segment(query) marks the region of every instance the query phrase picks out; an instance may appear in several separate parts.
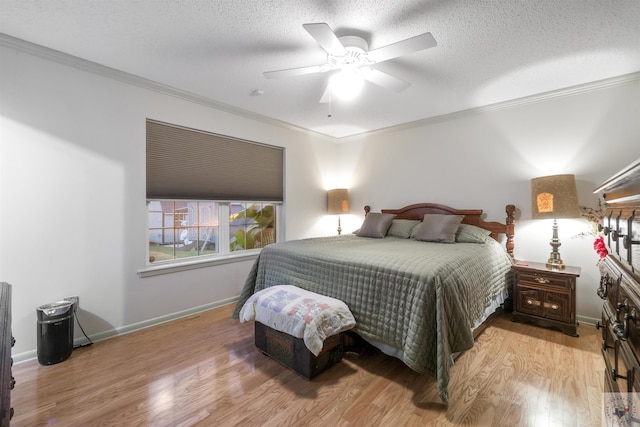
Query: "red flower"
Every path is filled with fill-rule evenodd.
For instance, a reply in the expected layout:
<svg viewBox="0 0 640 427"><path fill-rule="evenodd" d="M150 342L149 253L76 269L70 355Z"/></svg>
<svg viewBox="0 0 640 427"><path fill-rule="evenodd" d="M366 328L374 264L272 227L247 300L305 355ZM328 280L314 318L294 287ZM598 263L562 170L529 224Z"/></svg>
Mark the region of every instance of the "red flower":
<svg viewBox="0 0 640 427"><path fill-rule="evenodd" d="M601 260L607 256L608 255L608 251L603 237L598 237L594 242L594 246L593 244L594 249L599 256Z"/></svg>

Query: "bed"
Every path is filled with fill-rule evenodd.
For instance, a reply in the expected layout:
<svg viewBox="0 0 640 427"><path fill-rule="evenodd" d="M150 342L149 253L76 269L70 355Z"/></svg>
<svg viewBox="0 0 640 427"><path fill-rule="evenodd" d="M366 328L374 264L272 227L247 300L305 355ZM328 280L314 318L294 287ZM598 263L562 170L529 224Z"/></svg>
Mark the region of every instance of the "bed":
<svg viewBox="0 0 640 427"><path fill-rule="evenodd" d="M274 285L291 285L344 301L352 312L357 322L354 332L385 353L398 358L416 372L437 378L438 393L443 402L449 404L448 382L454 354L470 349L474 341L474 331L478 331L494 311L508 298L512 282L511 266L513 262L515 206L507 205L505 223L483 221L483 210L460 210L437 204L421 203L398 209L384 209L378 213L371 213L369 207L365 207L365 220L358 234L287 241L266 246L255 261L246 280L234 313L236 318L245 301L257 291ZM454 244L425 240L425 230L437 220L456 223ZM382 216L389 224L380 238L367 237L373 223L377 224ZM446 235L450 239L450 228Z"/></svg>

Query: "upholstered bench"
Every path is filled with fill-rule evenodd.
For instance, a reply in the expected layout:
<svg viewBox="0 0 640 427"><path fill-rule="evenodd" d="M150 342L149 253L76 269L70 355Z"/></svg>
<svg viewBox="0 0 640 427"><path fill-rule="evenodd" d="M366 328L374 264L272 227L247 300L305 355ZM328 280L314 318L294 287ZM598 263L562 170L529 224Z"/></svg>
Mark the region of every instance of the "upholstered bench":
<svg viewBox="0 0 640 427"><path fill-rule="evenodd" d="M239 317L241 322L255 321L255 345L264 353L306 378L311 379L341 360L344 352L343 343L343 332L354 327L356 323L352 314L344 302L288 285L281 285L267 288L256 293L245 303L240 312Z"/></svg>

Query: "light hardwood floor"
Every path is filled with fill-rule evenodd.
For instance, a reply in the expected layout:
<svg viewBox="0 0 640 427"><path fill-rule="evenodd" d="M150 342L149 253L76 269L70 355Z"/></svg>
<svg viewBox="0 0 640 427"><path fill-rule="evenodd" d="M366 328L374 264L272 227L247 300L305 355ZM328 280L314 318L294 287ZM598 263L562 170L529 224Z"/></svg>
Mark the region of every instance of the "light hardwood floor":
<svg viewBox="0 0 640 427"><path fill-rule="evenodd" d="M359 355L348 353L342 362L309 382L256 350L253 341L253 323L242 324L229 317L234 306L227 306L186 318L77 349L68 360L53 366L41 366L35 361L13 366L17 383L12 396L12 405L16 410L11 426L282 426L289 425L362 426L599 426L604 366L599 350L600 338L594 327L586 325L579 326L580 338L572 338L556 331L510 322L508 315L500 315L478 339L474 348L460 356L453 367L450 385L451 404L448 408L441 404L432 378L414 373L399 361L371 349Z"/></svg>

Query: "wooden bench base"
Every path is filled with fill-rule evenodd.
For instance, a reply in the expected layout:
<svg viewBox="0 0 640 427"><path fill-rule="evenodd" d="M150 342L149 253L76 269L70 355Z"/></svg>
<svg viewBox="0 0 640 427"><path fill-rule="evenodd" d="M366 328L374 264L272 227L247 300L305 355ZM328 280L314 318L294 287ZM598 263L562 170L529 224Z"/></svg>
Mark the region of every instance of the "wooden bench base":
<svg viewBox="0 0 640 427"><path fill-rule="evenodd" d="M326 338L322 351L316 356L308 350L304 343L303 339L294 337L288 334L275 330L257 321L255 323L255 343L256 347L266 354L297 373L307 379L311 379L318 375L341 360L344 353L343 338L343 334L334 335Z"/></svg>

